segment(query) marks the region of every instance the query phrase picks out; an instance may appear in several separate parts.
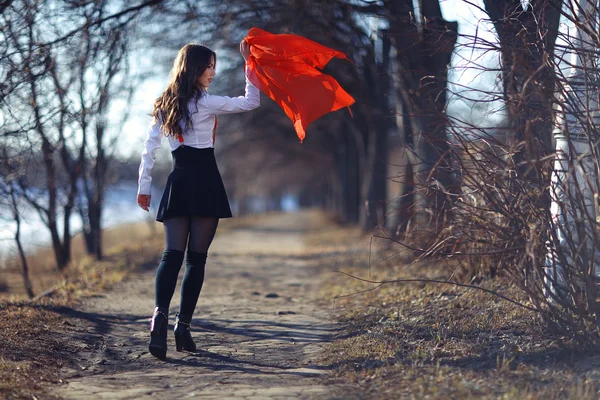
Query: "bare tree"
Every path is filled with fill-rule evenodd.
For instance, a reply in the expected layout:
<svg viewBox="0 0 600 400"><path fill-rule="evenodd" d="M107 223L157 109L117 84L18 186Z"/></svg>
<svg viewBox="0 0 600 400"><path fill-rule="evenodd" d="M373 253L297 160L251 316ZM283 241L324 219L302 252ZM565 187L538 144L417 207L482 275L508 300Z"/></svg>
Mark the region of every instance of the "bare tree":
<svg viewBox="0 0 600 400"><path fill-rule="evenodd" d="M127 29L141 10L162 3L158 1L147 1L114 13L114 6L108 2L59 2L50 8L44 3L21 0L8 3L0 19L3 38L0 59L4 81L0 93L3 113L9 117L1 136L7 137L17 135L24 139L19 146L30 146L31 154L41 153L41 169L43 176L26 173L18 180L24 197L38 212L50 233L57 266L62 271L69 262L71 251L71 219L81 187L86 185L92 175L94 181L90 204L92 226L96 238L100 237L101 221L101 210L106 172L106 118L109 106L114 94L115 77L123 69L126 56ZM93 251L101 257L101 243L96 239ZM96 128L94 133L89 132L91 123ZM86 167L92 167L93 173L87 173Z"/></svg>
<svg viewBox="0 0 600 400"><path fill-rule="evenodd" d="M102 242L102 219L106 189L108 185L108 179L110 154L118 140L118 136L121 131L119 127L112 132L107 132L108 126L108 115L111 102L116 96L131 93L127 77L123 75L128 54L128 39L129 29L125 26L108 28L106 34L100 35L90 39L89 52L81 59L82 71L80 75L80 110L78 114L79 129L84 135L89 134L92 138L91 143L87 146L84 158L82 197L83 201L79 208L84 224L84 235L88 253L95 255L97 259L101 259L103 255ZM96 78L93 82L85 82L84 77L88 70L93 71ZM84 92L93 93L92 100L86 102ZM88 59L92 61L97 60L102 60L87 66ZM124 112L122 116L124 120L128 112Z"/></svg>
<svg viewBox="0 0 600 400"><path fill-rule="evenodd" d="M11 185L9 190L10 192L10 201L13 208L13 216L16 226L14 237L18 252L21 264L22 276L26 293L30 299L34 297L33 286L30 279L28 262L25 253L21 238L21 215L18 206L19 200L16 194L16 188Z"/></svg>
<svg viewBox="0 0 600 400"><path fill-rule="evenodd" d="M34 298L33 286L30 278L29 267L24 247L22 242L21 229L22 220L21 209L23 205L19 187L16 180L20 174L20 170L25 167L24 163L21 156L5 147L1 149L0 166L1 175L0 182L0 193L3 199L2 206L10 209L12 218L15 224L14 239L21 268L21 273L26 293L29 298Z"/></svg>
<svg viewBox="0 0 600 400"><path fill-rule="evenodd" d="M406 212L412 209L417 219L418 229L428 233L424 244L431 240L429 234L436 235L446 226L452 201L448 194L457 194L457 187L451 173L452 169L451 157L446 130L447 120L445 114L446 100L447 70L457 37L457 23L444 20L438 0L419 1L419 9L417 13L411 0L384 2L390 23L390 34L397 53L395 72L398 86L399 113L406 116L402 123L404 139L408 157L405 176L413 183L407 187L415 192L411 197L406 192L402 200L411 202L414 198L414 204L401 204L400 209L404 210L406 221L398 221L405 226L412 215Z"/></svg>
<svg viewBox="0 0 600 400"><path fill-rule="evenodd" d="M550 328L577 340L598 342L598 271L597 254L600 249L598 230L598 194L600 170L598 160L598 59L596 50L599 46L597 32L599 13L597 1L530 1L525 9L520 2L487 2L486 6L498 32L503 87L500 93L489 92L490 97L499 96L505 105L507 126L495 128L462 124L456 137L457 160L463 188L455 207L456 222L450 234L438 243L439 249L445 240L460 243L451 251L441 252L445 256L465 257L472 273L501 274L521 289ZM561 17L566 21L565 30L560 32L558 22Z"/></svg>

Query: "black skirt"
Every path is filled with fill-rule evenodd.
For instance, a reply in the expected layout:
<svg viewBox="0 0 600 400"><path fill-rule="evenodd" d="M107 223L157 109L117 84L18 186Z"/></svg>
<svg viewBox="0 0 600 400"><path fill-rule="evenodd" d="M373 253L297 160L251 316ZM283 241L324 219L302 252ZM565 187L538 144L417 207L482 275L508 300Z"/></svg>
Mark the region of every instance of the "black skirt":
<svg viewBox="0 0 600 400"><path fill-rule="evenodd" d="M158 209L156 220L162 222L169 218L177 216L196 216L226 218L232 217L228 199L216 162L213 148L206 148L200 149L187 146L181 146L172 152L173 158L173 170L170 174Z"/></svg>

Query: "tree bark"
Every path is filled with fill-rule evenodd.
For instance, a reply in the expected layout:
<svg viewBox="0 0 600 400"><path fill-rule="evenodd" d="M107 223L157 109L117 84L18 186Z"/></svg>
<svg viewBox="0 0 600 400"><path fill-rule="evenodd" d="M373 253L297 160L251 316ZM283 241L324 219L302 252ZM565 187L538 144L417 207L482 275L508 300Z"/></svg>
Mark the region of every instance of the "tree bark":
<svg viewBox="0 0 600 400"><path fill-rule="evenodd" d="M33 286L30 279L28 262L25 253L24 249L21 242L21 218L18 210L17 201L15 197L14 191L11 187L10 191L11 199L13 210L13 217L16 223L15 240L21 262L22 278L23 276L24 287L28 297L30 299L34 297Z"/></svg>
<svg viewBox="0 0 600 400"><path fill-rule="evenodd" d="M339 135L340 142L336 150L336 162L341 191L341 214L342 222L347 223L356 223L359 221L360 195L360 189L361 185L360 172L362 169L364 153L358 148L363 145L362 140L362 136L355 127L344 121L342 130L345 134Z"/></svg>
<svg viewBox="0 0 600 400"><path fill-rule="evenodd" d="M554 150L552 145L553 123L553 105L556 77L552 60L558 32L562 0L531 0L527 9L524 11L520 0L484 0L485 8L493 23L499 38L502 63L504 99L513 136L511 143L515 148L514 164L517 172L521 178L544 187L549 186L551 165L549 159ZM544 205L549 207L549 198L545 198Z"/></svg>
<svg viewBox="0 0 600 400"><path fill-rule="evenodd" d="M412 0L397 0L384 2L390 18L390 34L397 51L396 68L398 91L398 97L409 115L411 140L406 142L412 174L408 173L414 177L414 206L405 205L405 209L413 208L419 229L427 230L430 238L424 239L426 243L441 231L450 217L451 200L448 196L459 192L451 173L452 169L449 143L445 130L447 123L445 113L446 101L447 67L457 39L457 23L443 20L438 0L420 1L421 21L414 21L415 12ZM406 226L408 221L401 221L402 225Z"/></svg>
<svg viewBox="0 0 600 400"><path fill-rule="evenodd" d="M368 231L378 226L384 227L386 218L387 184L387 165L388 136L395 125L395 121L389 105L388 97L390 89L390 58L391 42L387 32L383 31L381 35L382 47L382 62L377 65L375 60L371 63L364 62L366 66L371 66L375 73L364 72L367 79L367 85L373 93L372 99L374 114L369 122L369 133L366 157L366 167L364 171L364 175L362 199L365 203L361 209L360 224L363 231Z"/></svg>
<svg viewBox="0 0 600 400"><path fill-rule="evenodd" d="M504 143L506 157L504 169L509 173L501 180L506 194L505 204L516 209L514 213L526 217L516 218L506 215L508 235L514 243L528 243L531 249L529 259L534 260L544 260L551 216L550 212L551 200L549 188L551 184L552 163L554 156L553 140L554 116L553 105L555 100L556 78L554 59L554 49L558 32L562 0L531 0L525 11L519 0L484 0L485 7L496 29L500 43L503 78L503 95L508 117L509 130Z"/></svg>

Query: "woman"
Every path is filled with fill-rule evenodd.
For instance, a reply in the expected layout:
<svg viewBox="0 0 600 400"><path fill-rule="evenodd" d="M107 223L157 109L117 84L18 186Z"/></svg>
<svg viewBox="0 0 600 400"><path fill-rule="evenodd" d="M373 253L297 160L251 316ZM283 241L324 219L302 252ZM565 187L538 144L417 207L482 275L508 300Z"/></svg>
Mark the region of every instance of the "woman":
<svg viewBox="0 0 600 400"><path fill-rule="evenodd" d="M247 111L259 107L260 91L246 78L245 96L231 97L209 95L207 91L215 75L216 54L206 46L195 44L187 44L179 51L171 71L171 79L167 88L155 102L153 111L154 123L150 130L141 159L137 200L139 206L148 212L150 203L151 173L156 153L163 135L168 138L174 161L173 170L169 176L157 213L157 220L164 223L165 247L155 278L155 308L151 323L150 352L159 359L166 358L169 305L174 292L186 249L186 268L182 284L180 309L176 317L174 332L177 351L196 351L190 332L190 324L203 282L207 253L216 231L219 219L232 217L227 196L214 157L214 145L217 123L217 115ZM246 61L249 55L249 45L243 40L240 44L240 52Z"/></svg>

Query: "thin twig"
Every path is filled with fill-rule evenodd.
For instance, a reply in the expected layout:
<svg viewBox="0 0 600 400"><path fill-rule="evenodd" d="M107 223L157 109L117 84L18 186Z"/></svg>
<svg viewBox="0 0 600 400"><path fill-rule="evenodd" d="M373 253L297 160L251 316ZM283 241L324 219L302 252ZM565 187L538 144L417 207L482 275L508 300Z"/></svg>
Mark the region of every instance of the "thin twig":
<svg viewBox="0 0 600 400"><path fill-rule="evenodd" d="M52 41L40 44L39 47L43 47L50 46L65 40L79 32L85 29L93 26L100 25L108 21L113 19L117 19L127 14L138 11L142 10L144 8L157 5L163 2L165 0L150 0L142 3L138 5L127 8L116 13L100 19L93 21L89 21L81 26L76 28L64 35Z"/></svg>
<svg viewBox="0 0 600 400"><path fill-rule="evenodd" d="M376 287L347 295L336 296L336 299L341 298L348 297L370 291L375 290L385 284L394 283L401 283L422 282L427 283L448 284L456 286L479 290L496 296L502 299L521 307L533 312L539 312L538 309L528 306L492 290L484 288L479 286L450 281L422 278L399 279L393 280L375 281L358 277L342 271L335 271L337 272L360 281L378 285Z"/></svg>
<svg viewBox="0 0 600 400"><path fill-rule="evenodd" d="M33 298L32 297L31 302L36 302L42 298L50 295L70 284L81 280L81 278L77 278L75 279L68 279L63 281L56 285L51 287L40 293Z"/></svg>

